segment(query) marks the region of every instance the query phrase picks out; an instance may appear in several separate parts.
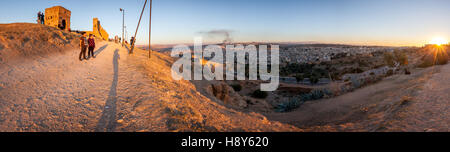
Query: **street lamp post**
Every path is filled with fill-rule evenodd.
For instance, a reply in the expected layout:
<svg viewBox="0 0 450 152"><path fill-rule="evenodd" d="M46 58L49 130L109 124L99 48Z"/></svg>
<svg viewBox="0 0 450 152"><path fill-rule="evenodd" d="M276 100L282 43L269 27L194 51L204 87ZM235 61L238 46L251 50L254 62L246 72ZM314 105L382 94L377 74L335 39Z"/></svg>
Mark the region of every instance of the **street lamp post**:
<svg viewBox="0 0 450 152"><path fill-rule="evenodd" d="M128 40L128 37L127 26L124 27L125 31L125 40Z"/></svg>
<svg viewBox="0 0 450 152"><path fill-rule="evenodd" d="M151 48L151 32L152 18L151 20L152 16L152 0L150 0L150 19L149 23L150 21L149 26L149 58L151 58L152 49Z"/></svg>
<svg viewBox="0 0 450 152"><path fill-rule="evenodd" d="M124 27L125 29L124 22L124 18L125 10L121 8L120 9L120 10L123 14L123 20L122 33L122 48L124 45L124 39L125 41L124 34Z"/></svg>

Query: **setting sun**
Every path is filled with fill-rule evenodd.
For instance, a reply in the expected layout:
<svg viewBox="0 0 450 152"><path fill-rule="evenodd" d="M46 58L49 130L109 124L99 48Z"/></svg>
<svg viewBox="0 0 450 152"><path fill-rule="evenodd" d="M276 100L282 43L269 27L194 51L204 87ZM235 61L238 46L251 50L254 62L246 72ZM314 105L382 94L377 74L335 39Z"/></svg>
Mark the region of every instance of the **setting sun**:
<svg viewBox="0 0 450 152"><path fill-rule="evenodd" d="M448 42L446 39L439 37L435 38L433 38L430 42L430 44L440 45L438 46L445 44L449 43Z"/></svg>

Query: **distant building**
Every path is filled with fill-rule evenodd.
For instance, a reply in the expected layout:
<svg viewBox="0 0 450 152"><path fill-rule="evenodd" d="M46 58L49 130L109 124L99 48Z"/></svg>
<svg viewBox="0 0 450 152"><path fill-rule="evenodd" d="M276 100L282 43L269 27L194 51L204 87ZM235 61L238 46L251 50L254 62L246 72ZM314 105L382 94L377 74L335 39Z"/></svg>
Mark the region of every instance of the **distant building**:
<svg viewBox="0 0 450 152"><path fill-rule="evenodd" d="M109 35L102 27L99 20L97 19L99 18L94 18L93 21L93 31L85 31L88 35L91 34L92 34L98 38L100 38L104 40L108 40L109 39Z"/></svg>
<svg viewBox="0 0 450 152"><path fill-rule="evenodd" d="M45 9L45 25L49 26L56 27L63 30L70 30L70 25L71 11L70 11L65 8L61 6L56 6L49 8Z"/></svg>

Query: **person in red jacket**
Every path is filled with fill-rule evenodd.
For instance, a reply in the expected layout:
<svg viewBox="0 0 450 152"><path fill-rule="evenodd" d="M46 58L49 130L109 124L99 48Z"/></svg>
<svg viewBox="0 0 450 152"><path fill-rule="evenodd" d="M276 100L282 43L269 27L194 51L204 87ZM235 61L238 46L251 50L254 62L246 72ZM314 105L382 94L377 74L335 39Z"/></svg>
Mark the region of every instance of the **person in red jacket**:
<svg viewBox="0 0 450 152"><path fill-rule="evenodd" d="M94 54L93 50L94 52L95 46L95 42L94 37L91 33L89 36L88 43L88 57L89 59L92 55L93 58L95 58Z"/></svg>

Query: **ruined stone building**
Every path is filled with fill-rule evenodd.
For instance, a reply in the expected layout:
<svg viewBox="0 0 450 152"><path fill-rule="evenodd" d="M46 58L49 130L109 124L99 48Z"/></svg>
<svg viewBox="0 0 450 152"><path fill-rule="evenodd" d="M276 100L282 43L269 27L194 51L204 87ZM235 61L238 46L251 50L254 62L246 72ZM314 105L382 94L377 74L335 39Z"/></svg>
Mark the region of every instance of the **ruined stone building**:
<svg viewBox="0 0 450 152"><path fill-rule="evenodd" d="M56 6L49 8L45 9L45 25L49 26L56 27L63 30L70 30L70 23L71 11L70 11L65 8L61 6Z"/></svg>
<svg viewBox="0 0 450 152"><path fill-rule="evenodd" d="M63 30L70 30L70 25L71 11L70 11L65 8L61 6L56 6L49 8L45 9L45 25L49 26L56 27ZM91 31L85 31L88 35L92 33L95 37L100 38L104 40L108 40L109 36L107 32L102 27L98 18L94 18L93 21L93 30Z"/></svg>
<svg viewBox="0 0 450 152"><path fill-rule="evenodd" d="M88 35L91 34L95 35L97 38L100 38L104 40L108 40L109 39L109 35L102 27L99 20L97 19L99 18L94 18L93 21L93 31L86 31L86 32Z"/></svg>

